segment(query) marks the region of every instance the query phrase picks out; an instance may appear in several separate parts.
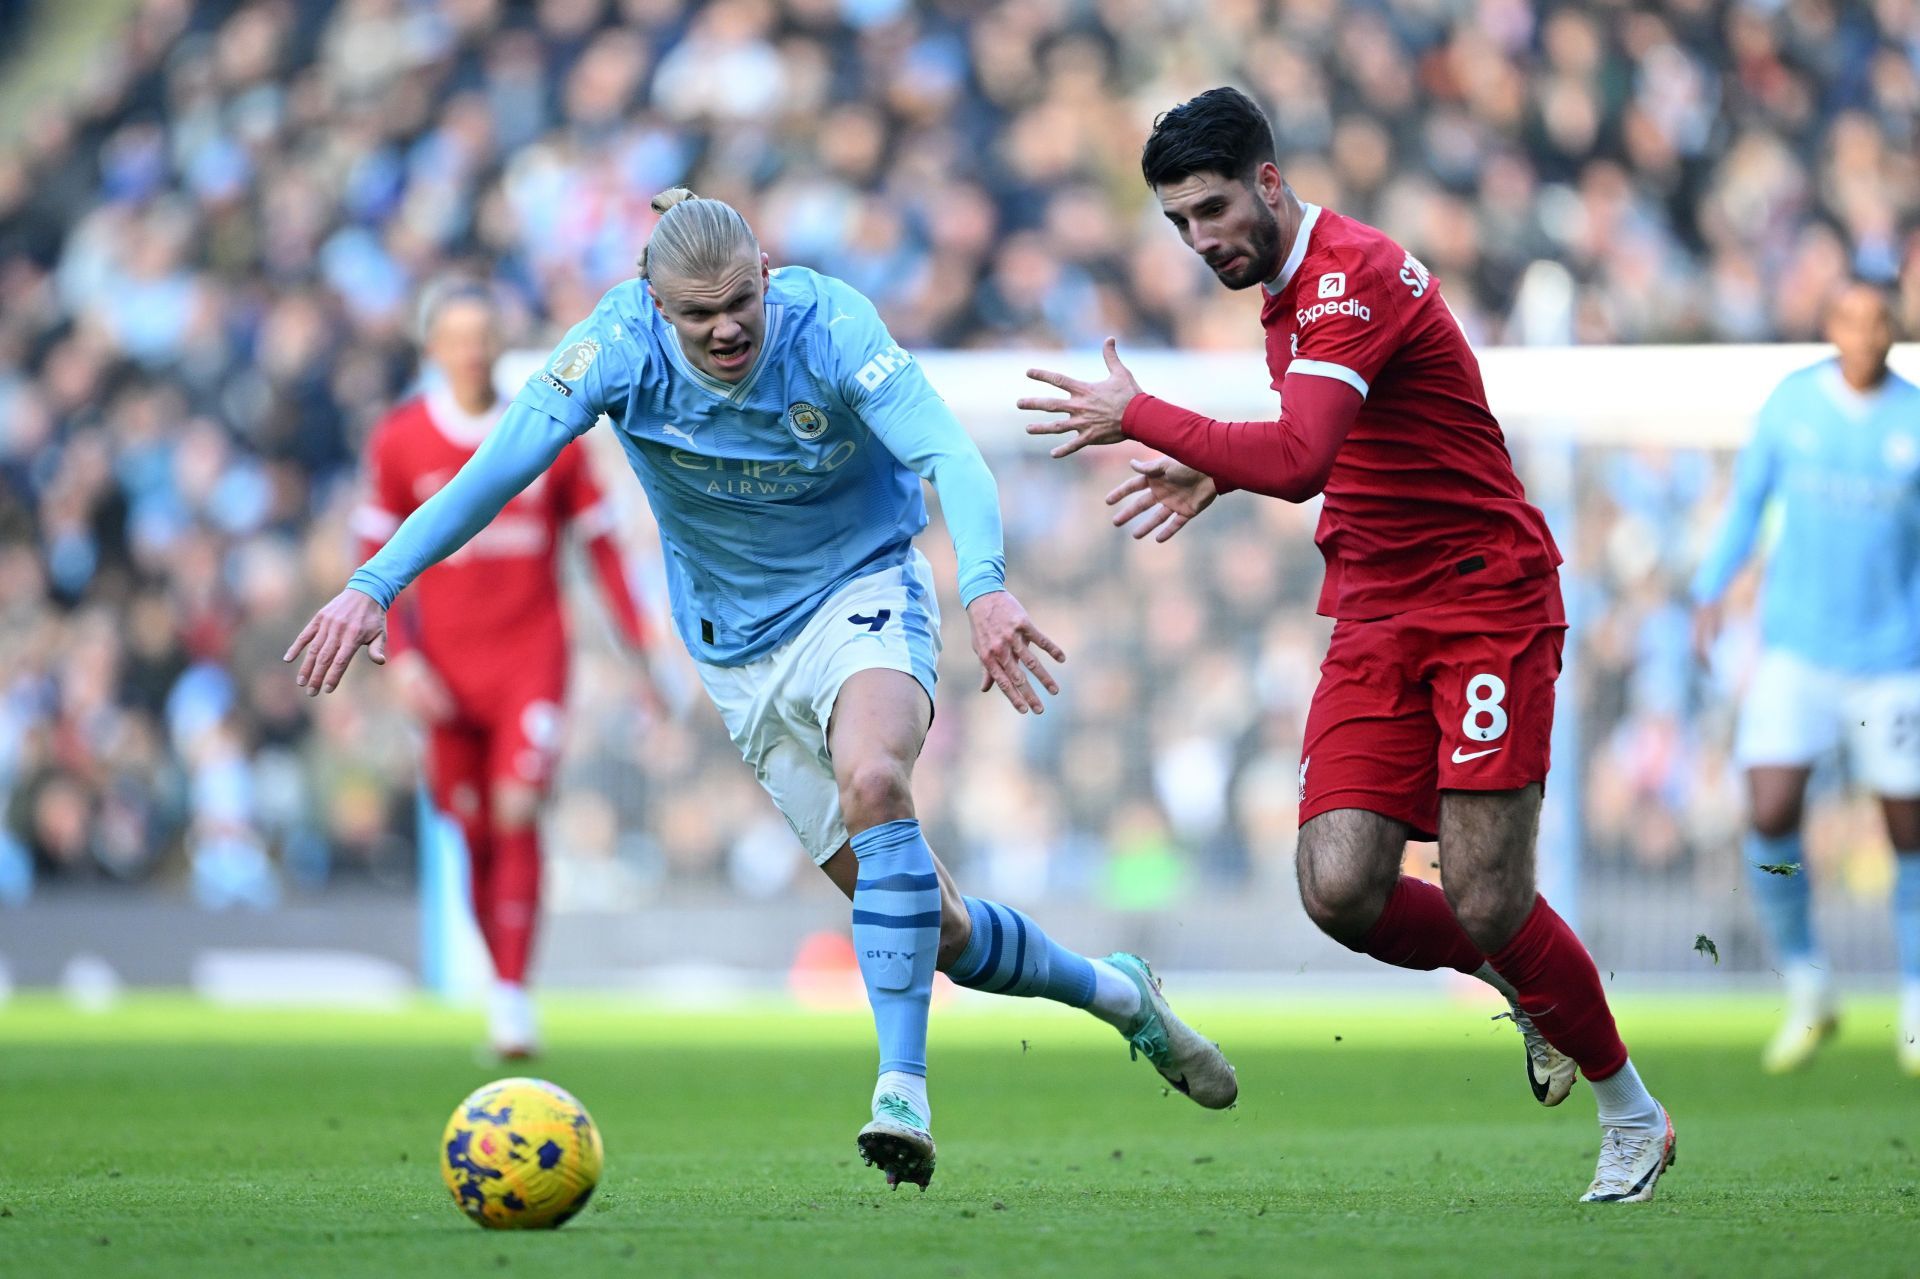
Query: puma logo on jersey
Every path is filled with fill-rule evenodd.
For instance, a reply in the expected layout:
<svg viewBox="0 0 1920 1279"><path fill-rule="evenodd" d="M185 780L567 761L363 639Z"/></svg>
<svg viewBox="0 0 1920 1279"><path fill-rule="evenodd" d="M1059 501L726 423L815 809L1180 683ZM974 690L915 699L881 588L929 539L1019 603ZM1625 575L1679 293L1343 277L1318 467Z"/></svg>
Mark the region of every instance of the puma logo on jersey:
<svg viewBox="0 0 1920 1279"><path fill-rule="evenodd" d="M663 433L686 440L690 445L696 443L693 435L690 431L686 431L673 424L661 424L660 428Z"/></svg>
<svg viewBox="0 0 1920 1279"><path fill-rule="evenodd" d="M850 314L843 311L835 314L826 327L830 329L842 321L854 318Z"/></svg>

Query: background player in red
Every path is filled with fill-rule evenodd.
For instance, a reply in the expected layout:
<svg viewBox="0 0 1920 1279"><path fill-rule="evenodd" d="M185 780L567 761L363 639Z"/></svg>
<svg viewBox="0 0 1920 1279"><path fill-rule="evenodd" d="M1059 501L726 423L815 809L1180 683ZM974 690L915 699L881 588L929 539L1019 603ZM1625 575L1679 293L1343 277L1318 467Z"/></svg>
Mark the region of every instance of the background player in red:
<svg viewBox="0 0 1920 1279"><path fill-rule="evenodd" d="M1220 422L1143 394L1108 339L1106 380L1091 384L1041 369L1029 373L1068 395L1020 399L1019 407L1066 415L1029 428L1035 434L1077 433L1053 455L1133 438L1178 459L1134 463L1135 476L1108 495L1117 519L1166 540L1223 492L1241 488L1297 502L1324 497L1316 539L1327 563L1319 611L1337 620L1304 734L1298 866L1303 905L1321 929L1347 946L1409 969L1457 968L1502 990L1528 1043L1528 1075L1537 1098L1551 1106L1568 1095L1575 1062L1596 1091L1604 1140L1588 1201L1644 1201L1673 1156L1672 1122L1643 1086L1616 1029L1592 957L1535 889L1534 853L1565 620L1556 572L1560 557L1540 512L1527 502L1486 399L1476 359L1426 267L1378 230L1299 200L1278 171L1270 126L1256 104L1233 89L1214 89L1162 115L1143 151L1143 170L1168 219L1229 289L1262 286L1267 359L1283 408L1275 422ZM1407 839L1438 837L1443 890L1400 872Z"/></svg>
<svg viewBox="0 0 1920 1279"><path fill-rule="evenodd" d="M495 1052L508 1058L534 1053L538 1039L525 981L540 898L539 810L551 783L561 738L569 660L558 564L564 531L570 526L583 537L609 611L624 642L638 654L646 640L642 617L628 586L614 528L582 446L569 446L548 472L510 502L461 552L426 572L396 604L387 636L387 657L400 697L427 730L426 768L434 804L460 826L468 848L474 914L495 970L488 1029ZM479 287L455 282L430 290L421 305L422 354L432 389L397 406L376 428L369 443L367 499L353 517L363 559L377 550L411 512L447 482L470 457L506 408L492 381L500 346L494 303ZM642 663L644 694L656 703Z"/></svg>

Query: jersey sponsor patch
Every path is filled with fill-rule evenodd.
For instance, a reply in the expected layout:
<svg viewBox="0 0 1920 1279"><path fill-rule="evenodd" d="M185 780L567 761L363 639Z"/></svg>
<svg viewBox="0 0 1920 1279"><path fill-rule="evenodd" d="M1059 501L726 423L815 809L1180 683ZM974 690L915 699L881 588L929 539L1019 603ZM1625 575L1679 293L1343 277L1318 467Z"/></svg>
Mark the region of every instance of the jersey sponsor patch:
<svg viewBox="0 0 1920 1279"><path fill-rule="evenodd" d="M550 366L550 371L555 377L567 381L576 380L586 372L599 352L600 344L590 337L575 342L560 351Z"/></svg>
<svg viewBox="0 0 1920 1279"><path fill-rule="evenodd" d="M1329 299L1342 297L1346 290L1346 272L1331 272L1321 276L1318 281L1318 298Z"/></svg>
<svg viewBox="0 0 1920 1279"><path fill-rule="evenodd" d="M1353 298L1345 298L1338 301L1320 302L1311 307L1296 312L1296 325L1302 328L1323 317L1335 315L1351 316L1363 322L1369 322L1371 318L1370 308Z"/></svg>
<svg viewBox="0 0 1920 1279"><path fill-rule="evenodd" d="M896 371L911 362L911 357L896 344L882 350L866 363L855 375L855 380L868 391L874 390Z"/></svg>
<svg viewBox="0 0 1920 1279"><path fill-rule="evenodd" d="M537 379L563 395L570 398L573 393L572 388L551 373L543 371Z"/></svg>
<svg viewBox="0 0 1920 1279"><path fill-rule="evenodd" d="M785 413L785 421L789 430L798 440L810 442L819 438L827 430L829 423L824 409L805 401L797 401L789 405Z"/></svg>

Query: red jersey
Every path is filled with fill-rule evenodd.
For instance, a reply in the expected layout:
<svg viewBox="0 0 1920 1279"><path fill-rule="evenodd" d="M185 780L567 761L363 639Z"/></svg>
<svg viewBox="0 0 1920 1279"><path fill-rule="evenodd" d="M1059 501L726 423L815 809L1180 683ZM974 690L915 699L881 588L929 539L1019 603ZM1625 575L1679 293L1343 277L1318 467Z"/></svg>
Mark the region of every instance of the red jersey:
<svg viewBox="0 0 1920 1279"><path fill-rule="evenodd" d="M463 702L486 705L504 688L533 681L563 686L568 652L562 605L559 558L563 532L570 524L587 537L615 619L632 644L641 642L639 615L626 586L611 536L612 522L583 450L572 445L458 552L422 573L396 605L389 641L417 647ZM367 496L352 520L366 556L383 544L415 508L439 491L468 460L505 410L504 402L485 415L469 415L445 394L432 393L401 403L378 425L370 439Z"/></svg>
<svg viewBox="0 0 1920 1279"><path fill-rule="evenodd" d="M1428 269L1378 229L1308 204L1288 259L1264 299L1262 319L1273 386L1284 393L1280 423L1219 424L1143 395L1126 412L1127 433L1235 487L1249 487L1302 501L1315 490L1325 493L1316 539L1328 566L1318 612L1343 620L1389 616L1440 603L1486 587L1546 574L1562 561L1541 512L1528 502L1487 401L1477 359ZM1285 455L1313 453L1313 418L1332 395L1337 418L1351 412L1351 396L1332 389L1342 383L1362 398L1345 437L1325 442L1332 459L1322 487L1294 485L1304 465ZM1269 434L1277 427L1294 435L1293 449Z"/></svg>

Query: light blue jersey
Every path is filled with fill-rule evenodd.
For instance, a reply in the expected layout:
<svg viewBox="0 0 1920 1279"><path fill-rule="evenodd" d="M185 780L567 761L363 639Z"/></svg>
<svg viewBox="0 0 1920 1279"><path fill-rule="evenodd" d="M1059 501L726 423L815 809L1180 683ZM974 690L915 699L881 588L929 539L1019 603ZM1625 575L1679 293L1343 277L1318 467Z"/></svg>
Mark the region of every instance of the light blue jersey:
<svg viewBox="0 0 1920 1279"><path fill-rule="evenodd" d="M1878 389L1864 396L1847 385L1832 360L1793 373L1780 384L1761 410L1754 438L1737 459L1731 504L1721 531L1696 576L1693 593L1697 602L1717 602L1752 550L1769 498L1780 499L1782 520L1767 568L1761 619L1764 642L1829 669L1861 675L1920 668L1920 388L1891 372Z"/></svg>
<svg viewBox="0 0 1920 1279"><path fill-rule="evenodd" d="M738 384L713 379L692 366L641 279L618 285L570 332L459 475L419 509L349 583L385 605L426 566L452 552L604 413L611 419L660 525L676 629L696 659L718 665L741 665L762 656L798 632L826 598L853 579L903 562L928 519L920 479L934 483L957 552L962 603L1004 587L1004 556L996 486L977 449L911 356L894 343L872 305L850 286L805 268L773 271L766 299L766 330L754 365Z"/></svg>

